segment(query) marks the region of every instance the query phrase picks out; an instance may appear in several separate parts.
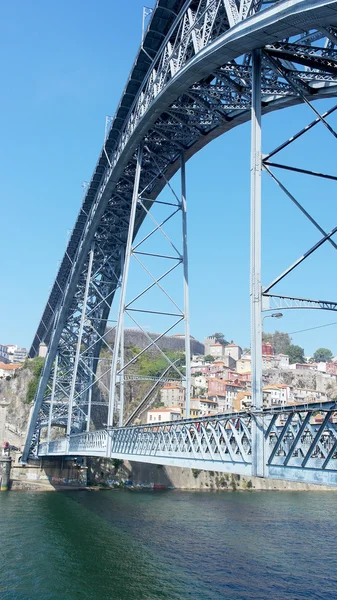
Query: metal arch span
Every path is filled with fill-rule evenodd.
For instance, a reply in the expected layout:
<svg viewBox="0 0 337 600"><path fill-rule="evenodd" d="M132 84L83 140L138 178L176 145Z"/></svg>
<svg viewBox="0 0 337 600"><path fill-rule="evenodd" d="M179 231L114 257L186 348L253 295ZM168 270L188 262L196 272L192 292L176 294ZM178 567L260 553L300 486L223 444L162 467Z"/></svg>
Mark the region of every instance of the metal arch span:
<svg viewBox="0 0 337 600"><path fill-rule="evenodd" d="M251 102L252 76L251 50L264 47L262 70L262 97L264 112L292 105L308 98L318 98L336 95L336 43L337 2L298 0L276 2L264 10L262 2L232 2L225 0L191 0L184 2L159 0L116 115L107 136L59 273L32 347L30 356L35 355L39 341L46 341L49 347L44 369L31 416L24 457L27 458L34 431L45 423L52 384L54 357L59 356L58 397L57 410L62 424L68 411L68 399L76 391L76 398L88 392L87 382L96 372L96 358L103 340L106 322L115 292L120 283L122 257L126 242L136 164L135 151L142 141L144 166L140 178L140 189L146 191L148 208L169 179L178 168L181 152L187 159L218 135L249 119ZM135 235L141 225L144 215L139 210L136 218ZM78 365L80 349L84 345L86 358ZM141 86L135 80L140 78L143 69Z"/></svg>
<svg viewBox="0 0 337 600"><path fill-rule="evenodd" d="M182 93L201 78L227 63L223 71L223 82L228 82L229 89L240 91L240 84L231 79L235 73L239 81L246 77L251 78L250 66L230 64L240 55L247 54L255 47L263 47L266 41L278 41L282 30L282 38L297 34L311 28L316 28L320 20L323 27L337 23L337 1L322 2L303 0L277 2L272 10L267 10L249 19L249 26L245 23L239 23L232 29L227 27L224 33L217 38L215 42L196 52L195 57L188 60L182 69L176 71L160 90L158 84L152 81L153 88L157 88L157 94L148 94L147 107L141 97L149 82L151 69L155 60L150 61L147 53L142 65L138 66L142 52L141 48L138 54L116 114L112 123L92 178L90 182L62 263L30 350L30 356L36 355L40 341L49 342L54 315L60 299L64 293L67 280L96 197L100 195L100 207L104 204L103 193L112 174L111 157L120 152L116 147L129 142L131 137L136 138L131 153L156 118ZM218 107L219 119L210 118L210 127L194 131L196 138L191 145L186 145L186 160L217 136L250 118L248 97L245 103L238 96L229 109ZM336 79L331 73L301 73L292 73L293 78L297 76L300 82L304 79L316 83L315 87L301 85L300 89L315 98L334 95ZM292 90L290 85L278 86L275 78L270 81L269 101L265 101L263 109L266 112L301 102L301 97ZM165 172L166 178L159 177L150 197L155 198L167 181L179 168L178 151L175 160L166 162L160 174ZM164 32L172 25L173 9L164 10L168 0L158 1L150 23L156 22L156 12L163 10L167 17ZM328 30L322 31L321 36L337 41L336 32ZM133 116L137 102L142 106L138 118ZM146 42L150 34L154 35L150 26L142 47L147 49ZM146 72L141 86L139 78L141 71ZM204 113L213 111L204 104ZM114 176L111 184L116 185L118 177ZM158 30L158 37L162 40L163 32ZM182 114L177 106L176 115ZM144 128L138 129L141 120ZM193 26L189 31L193 38ZM259 38L255 38L256 32L260 32ZM197 89L191 89L196 97ZM313 35L314 39L319 39L319 35ZM192 104L191 111L197 112ZM296 26L291 20L296 18ZM192 2L185 2L188 7Z"/></svg>

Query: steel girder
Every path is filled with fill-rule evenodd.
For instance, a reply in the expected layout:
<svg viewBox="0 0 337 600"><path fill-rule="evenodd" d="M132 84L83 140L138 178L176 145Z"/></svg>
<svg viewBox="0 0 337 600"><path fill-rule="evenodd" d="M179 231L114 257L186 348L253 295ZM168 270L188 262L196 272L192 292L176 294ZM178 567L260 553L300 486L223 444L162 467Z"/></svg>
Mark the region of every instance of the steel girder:
<svg viewBox="0 0 337 600"><path fill-rule="evenodd" d="M335 71L337 2L298 0L277 2L266 8L259 2L216 0L191 0L184 3L159 0L153 12L149 27L129 80L134 82L134 98L131 104L129 91L126 111L123 97L117 114L111 125L93 177L90 183L63 261L31 350L31 356L36 354L39 341L48 342L48 353L31 415L23 459L27 458L37 431L46 423L46 413L51 401L53 366L57 353L59 362L53 410L58 411L59 421L76 424L80 430L85 422L88 391L95 376L100 347L104 342L106 324L115 291L120 284L121 258L126 242L138 145L142 140L144 144L140 189L146 191L150 206L167 181L179 167L182 150L187 159L218 135L249 119L251 99L251 50L257 47L265 49L262 61L261 90L264 113L303 101L303 96L314 99L336 95ZM155 41L155 30L165 10L170 16L165 23L162 41ZM136 220L135 236L145 215L139 210ZM88 274L90 250L93 254L92 266ZM74 413L68 416L69 396ZM88 298L84 304L86 285Z"/></svg>
<svg viewBox="0 0 337 600"><path fill-rule="evenodd" d="M337 419L337 407L335 403L326 402L294 406L277 406L258 412L246 412L225 414L197 419L140 426L117 428L79 434L71 437L69 449L65 438L39 445L39 456L54 455L93 456L109 457L135 461L199 468L206 470L224 471L252 476L252 428L256 420L263 431L263 464L264 476L292 480L296 479L308 483L324 483L328 485L337 485L337 431L335 423Z"/></svg>

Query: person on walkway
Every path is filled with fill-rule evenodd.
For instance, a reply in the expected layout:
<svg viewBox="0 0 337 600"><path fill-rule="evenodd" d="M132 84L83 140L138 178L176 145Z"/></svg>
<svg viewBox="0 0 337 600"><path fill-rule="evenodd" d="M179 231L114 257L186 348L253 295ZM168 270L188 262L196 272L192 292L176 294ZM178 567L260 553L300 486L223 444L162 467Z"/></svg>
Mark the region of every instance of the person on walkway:
<svg viewBox="0 0 337 600"><path fill-rule="evenodd" d="M8 441L4 441L3 446L3 456L9 456L10 450L9 442Z"/></svg>

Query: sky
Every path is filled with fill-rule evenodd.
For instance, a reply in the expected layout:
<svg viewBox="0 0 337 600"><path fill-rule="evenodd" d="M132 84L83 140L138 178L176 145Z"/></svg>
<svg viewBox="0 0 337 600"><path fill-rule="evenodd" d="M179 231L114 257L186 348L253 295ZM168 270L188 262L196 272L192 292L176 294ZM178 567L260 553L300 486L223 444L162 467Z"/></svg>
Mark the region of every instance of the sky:
<svg viewBox="0 0 337 600"><path fill-rule="evenodd" d="M0 99L0 131L1 206L0 237L2 289L0 296L0 343L30 346L82 200L82 184L90 178L103 142L106 115L114 114L140 43L143 1L131 0L127 3L116 0L56 2L14 0L3 5L0 26L0 48L2 83ZM187 185L191 334L200 340L215 331L222 331L229 341L233 340L244 347L249 347L249 242L250 126L246 123L212 142L187 163ZM320 239L320 235L268 176L263 174L263 283L265 286ZM281 294L334 301L337 297L336 254L331 244L326 244L274 289ZM264 330L271 333L276 329L292 333L293 343L303 346L306 355L311 355L319 346L328 347L337 355L337 325L319 327L337 321L335 313L318 310L285 310L282 320L264 319ZM336 225L336 183L280 171L276 174L322 226L330 230ZM336 139L320 124L278 156L279 161L332 174L336 173ZM267 153L314 118L309 108L301 106L277 112L263 118L263 152ZM130 285L130 295L142 284L135 274ZM331 100L314 104L321 111L333 104ZM147 320L141 323L148 329L156 329L155 324ZM337 129L337 116L328 121ZM171 192L166 188L162 198L170 198ZM179 176L171 183L179 188ZM176 277L172 287L181 285Z"/></svg>

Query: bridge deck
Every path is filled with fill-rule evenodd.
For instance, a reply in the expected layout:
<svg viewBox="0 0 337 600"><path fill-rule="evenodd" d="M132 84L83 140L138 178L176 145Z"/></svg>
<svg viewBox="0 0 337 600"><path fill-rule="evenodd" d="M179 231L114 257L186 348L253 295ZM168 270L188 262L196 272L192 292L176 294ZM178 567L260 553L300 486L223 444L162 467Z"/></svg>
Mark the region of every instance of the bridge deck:
<svg viewBox="0 0 337 600"><path fill-rule="evenodd" d="M259 414L247 412L222 414L205 418L100 430L74 435L39 445L39 457L48 456L86 456L106 458L115 458L132 461L241 474L247 476L252 476L252 429L257 426L263 430L264 438L264 477L275 478L337 486L337 448L336 403L326 402L308 405L280 407L262 410Z"/></svg>

